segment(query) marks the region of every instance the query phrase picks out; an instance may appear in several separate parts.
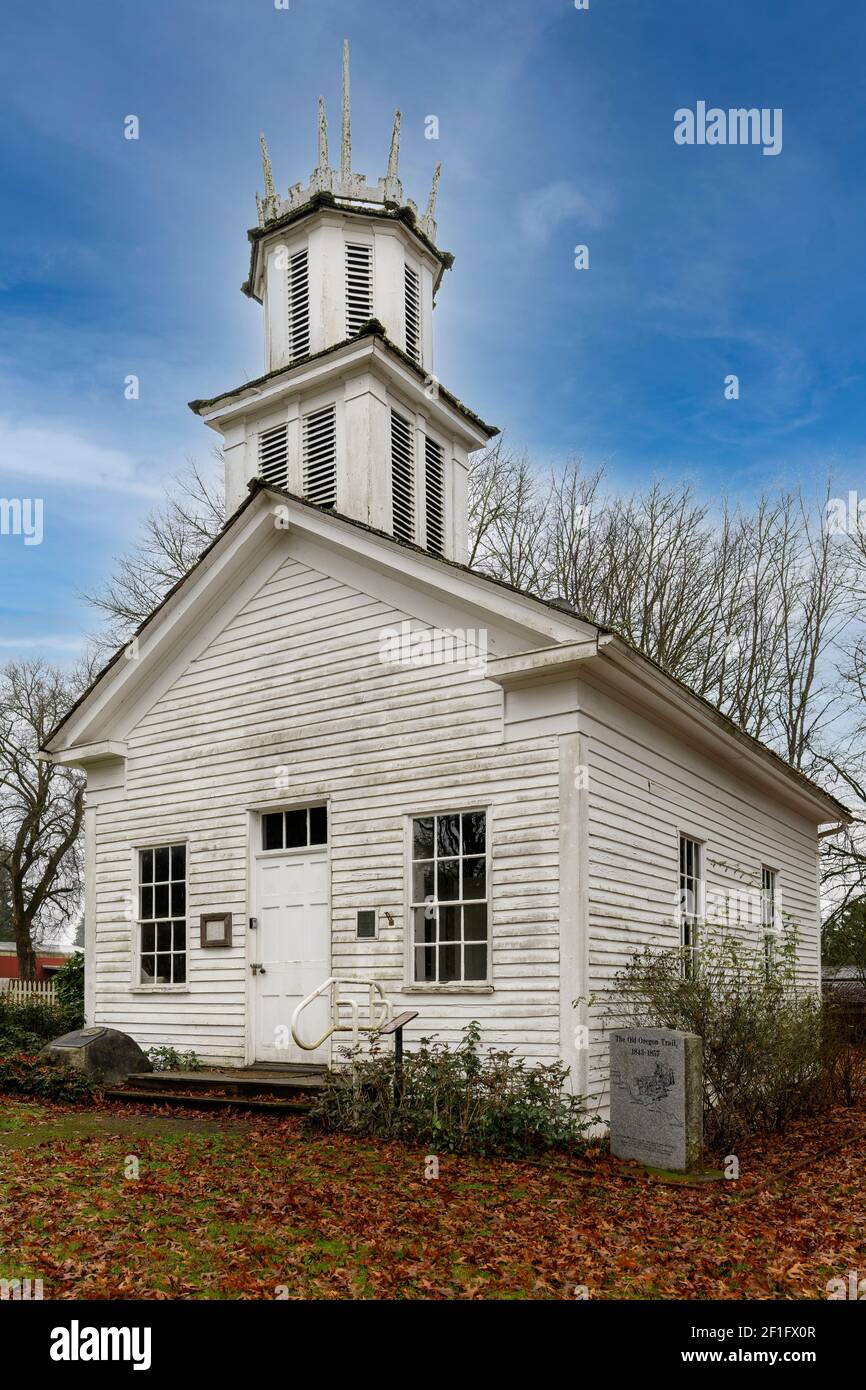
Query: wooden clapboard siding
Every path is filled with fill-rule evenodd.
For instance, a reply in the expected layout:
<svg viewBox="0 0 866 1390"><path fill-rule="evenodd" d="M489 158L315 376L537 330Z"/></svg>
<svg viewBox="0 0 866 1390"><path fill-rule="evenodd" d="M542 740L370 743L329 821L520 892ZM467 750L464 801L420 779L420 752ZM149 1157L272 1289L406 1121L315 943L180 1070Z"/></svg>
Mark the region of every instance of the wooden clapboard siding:
<svg viewBox="0 0 866 1390"><path fill-rule="evenodd" d="M478 1018L487 1044L514 1048L530 1060L570 1059L571 1000L579 993L595 997L587 1083L603 1103L606 1083L605 1015L616 974L641 945L677 944L678 834L682 831L704 841L709 891L733 894L747 877L757 891L762 862L777 868L780 905L801 925L803 978L818 982L815 829L737 773L736 746L724 766L611 694L601 669L555 694L568 716L564 740L540 718L504 731L502 690L469 665L394 668L379 661L381 634L411 619L416 630L430 625L430 599L299 541L298 553L282 562L137 721L129 720L125 784L93 797L95 872L91 889L96 918L94 1020L124 1028L146 1046L161 1043L193 1048L212 1061L243 1062L246 1044L249 811L287 801L330 800L332 971L378 979L402 1006L420 1009L409 1039L432 1034L454 1043L467 1022ZM490 807L493 993L405 991L405 818L412 813L465 808L474 803ZM189 844L189 990L183 994L139 992L132 988L133 851L136 844L182 840ZM581 828L563 839L559 816L568 739L580 742L589 773L589 791L569 811ZM199 949L199 913L220 910L234 914L233 946L225 951ZM537 647L537 634L493 625L488 633L491 656ZM356 940L355 911L368 906L390 911L393 925L380 915L377 939ZM744 939L760 940L758 921L732 922ZM578 844L574 863L560 862L560 843ZM560 914L578 940L565 936L560 981ZM459 626L451 611L438 625Z"/></svg>
<svg viewBox="0 0 866 1390"><path fill-rule="evenodd" d="M449 665L404 669L384 666L378 657L381 632L410 618L411 613L298 560L288 559L129 732L125 796L97 812L95 1020L128 1029L141 1043L192 1047L209 1059L239 1062L244 1058L247 975L246 942L249 807L329 796L334 972L376 977L400 998L404 979L404 824L409 812L490 805L492 846L492 952L495 993L405 994L401 1002L421 1011L412 1033L456 1041L464 1024L477 1017L490 1044L518 1048L530 1058L553 1060L559 1054L558 908L558 745L553 736L503 744L500 689L474 669ZM188 841L189 917L188 993L139 993L131 988L132 926L123 913L132 890L133 848L140 842ZM226 909L235 915L232 948L202 952L197 941L199 913ZM389 909L394 925L381 921L377 940L355 939L355 912L366 905Z"/></svg>
<svg viewBox="0 0 866 1390"><path fill-rule="evenodd" d="M704 842L704 874L711 905L719 906L724 895L751 889L759 902L761 865L766 864L778 870L777 890L783 912L799 926L802 979L819 986L818 911L815 828L765 794L640 714L587 683L581 687L581 719L588 752L588 988L597 999L591 1011L590 1083L593 1094L604 1100L607 1084L606 1022L609 1027L615 978L636 948L680 944L675 912L679 878L679 833L686 833ZM756 947L762 940L759 911L752 921L730 915L725 927Z"/></svg>

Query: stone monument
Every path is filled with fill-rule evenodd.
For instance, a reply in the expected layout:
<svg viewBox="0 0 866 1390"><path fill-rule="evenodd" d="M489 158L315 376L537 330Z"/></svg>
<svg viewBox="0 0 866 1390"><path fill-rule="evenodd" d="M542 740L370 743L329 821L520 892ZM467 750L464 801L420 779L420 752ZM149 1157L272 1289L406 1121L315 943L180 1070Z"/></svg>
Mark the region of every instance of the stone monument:
<svg viewBox="0 0 866 1390"><path fill-rule="evenodd" d="M653 1167L686 1173L700 1167L702 1159L703 1129L702 1039L696 1034L657 1028L631 1027L614 1030L610 1036L610 1151L617 1157L636 1160Z"/></svg>
<svg viewBox="0 0 866 1390"><path fill-rule="evenodd" d="M132 1073L153 1071L151 1062L136 1042L125 1033L108 1027L92 1026L72 1032L50 1041L38 1055L43 1060L63 1063L82 1072L94 1080L112 1083L123 1080Z"/></svg>

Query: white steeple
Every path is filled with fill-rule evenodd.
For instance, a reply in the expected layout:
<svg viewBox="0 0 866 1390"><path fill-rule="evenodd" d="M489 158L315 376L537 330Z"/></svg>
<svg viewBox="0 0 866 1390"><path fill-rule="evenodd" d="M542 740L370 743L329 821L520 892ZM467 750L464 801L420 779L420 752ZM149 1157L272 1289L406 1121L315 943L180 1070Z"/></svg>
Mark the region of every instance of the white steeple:
<svg viewBox="0 0 866 1390"><path fill-rule="evenodd" d="M235 511L254 477L449 558L466 560L468 453L484 445L494 432L444 389L433 372L433 297L454 258L437 248L435 212L442 165L437 163L424 215L405 195L399 176L401 112L395 112L386 172L374 185L352 169L349 46L343 48L340 168L331 168L325 100L319 97L316 166L307 185L293 184L284 197L277 193L265 138L261 137L264 192L256 195L258 225L249 232L252 263L243 291L264 306L265 366L264 376L220 397L191 404L225 439L227 512Z"/></svg>

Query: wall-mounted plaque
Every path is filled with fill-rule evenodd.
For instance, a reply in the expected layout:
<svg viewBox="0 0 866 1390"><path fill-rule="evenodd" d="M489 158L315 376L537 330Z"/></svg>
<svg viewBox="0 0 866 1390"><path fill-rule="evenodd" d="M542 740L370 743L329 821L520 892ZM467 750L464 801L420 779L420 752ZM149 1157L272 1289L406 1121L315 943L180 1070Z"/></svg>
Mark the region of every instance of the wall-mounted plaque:
<svg viewBox="0 0 866 1390"><path fill-rule="evenodd" d="M200 921L200 943L202 947L209 948L232 946L232 915L229 911L224 913L211 913L201 914Z"/></svg>
<svg viewBox="0 0 866 1390"><path fill-rule="evenodd" d="M365 909L357 910L356 925L356 935L358 939L372 938L376 938L376 914L375 910Z"/></svg>

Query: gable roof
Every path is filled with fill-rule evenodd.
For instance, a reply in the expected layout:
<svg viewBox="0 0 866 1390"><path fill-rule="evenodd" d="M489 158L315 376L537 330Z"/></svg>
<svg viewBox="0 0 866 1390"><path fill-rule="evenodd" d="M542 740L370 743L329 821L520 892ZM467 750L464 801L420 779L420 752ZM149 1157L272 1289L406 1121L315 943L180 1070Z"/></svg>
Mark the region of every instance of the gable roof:
<svg viewBox="0 0 866 1390"><path fill-rule="evenodd" d="M575 637L566 642L553 638L554 648L595 642L596 653L604 652L641 669L656 683L667 687L683 708L711 723L715 728L815 800L840 821L850 822L851 814L842 802L759 740L743 730L713 704L632 645L626 638L567 607L559 600L545 599L461 563L432 553L422 547L330 509L324 509L302 497L254 478L249 484L249 494L187 572L167 592L145 620L105 664L44 741L42 751L49 754L61 731L94 694L124 657L131 643L149 630L236 529L260 496L267 494L342 527L354 529L391 548L412 553L425 562L425 567L450 571L493 595L499 592L517 599L530 622L533 613L555 619L557 626L571 628Z"/></svg>
<svg viewBox="0 0 866 1390"><path fill-rule="evenodd" d="M426 561L449 569L514 596L531 609L544 610L564 622L599 631L598 625L570 610L564 610L558 602L544 599L458 562L439 556L412 542L401 540L384 531L330 509L323 508L305 498L255 478L250 481L248 495L202 552L187 572L169 588L151 612L118 648L96 674L90 683L45 738L42 751L47 751L65 726L124 657L134 641L146 633L219 548L262 494L273 495L319 516L332 519L400 549L412 552Z"/></svg>

